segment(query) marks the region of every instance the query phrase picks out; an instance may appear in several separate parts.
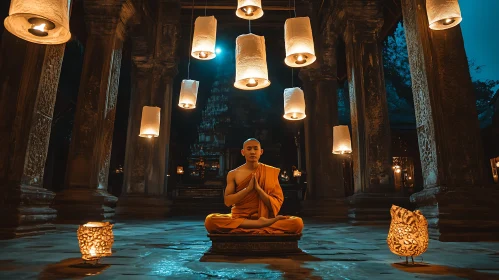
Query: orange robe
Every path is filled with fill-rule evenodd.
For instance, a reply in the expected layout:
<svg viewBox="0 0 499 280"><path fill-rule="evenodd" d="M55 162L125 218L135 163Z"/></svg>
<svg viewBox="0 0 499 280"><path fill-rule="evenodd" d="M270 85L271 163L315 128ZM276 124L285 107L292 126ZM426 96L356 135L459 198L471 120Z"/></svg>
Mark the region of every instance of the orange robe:
<svg viewBox="0 0 499 280"><path fill-rule="evenodd" d="M208 215L205 221L205 227L209 233L241 233L266 234L301 233L304 225L302 219L298 217L290 216L286 219L280 220L268 227L253 229L238 228L245 219L258 219L259 217L272 218L277 216L284 200L284 196L278 180L279 169L264 164L260 164L255 173L256 177L260 186L269 196L272 209L269 209L260 198L256 190L253 191L232 207L230 214L221 214L217 213ZM236 192L240 191L248 186L253 175L251 174L241 182L236 188Z"/></svg>

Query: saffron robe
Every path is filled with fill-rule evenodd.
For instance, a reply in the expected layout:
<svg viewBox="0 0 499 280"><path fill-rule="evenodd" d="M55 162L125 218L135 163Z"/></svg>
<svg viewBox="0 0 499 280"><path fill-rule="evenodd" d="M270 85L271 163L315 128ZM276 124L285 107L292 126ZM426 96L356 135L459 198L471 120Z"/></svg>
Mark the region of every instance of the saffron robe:
<svg viewBox="0 0 499 280"><path fill-rule="evenodd" d="M270 210L260 198L256 190L254 190L233 206L230 214L221 214L217 213L208 215L205 220L205 227L209 233L224 233L269 234L281 234L285 233L292 234L301 233L304 225L301 218L288 215L287 219L280 220L268 227L253 229L238 228L245 219L256 220L261 217L270 218L276 217L284 201L284 196L278 180L279 169L268 165L260 164L254 174L260 186L269 196L271 207ZM253 173L236 186L236 193L249 186Z"/></svg>

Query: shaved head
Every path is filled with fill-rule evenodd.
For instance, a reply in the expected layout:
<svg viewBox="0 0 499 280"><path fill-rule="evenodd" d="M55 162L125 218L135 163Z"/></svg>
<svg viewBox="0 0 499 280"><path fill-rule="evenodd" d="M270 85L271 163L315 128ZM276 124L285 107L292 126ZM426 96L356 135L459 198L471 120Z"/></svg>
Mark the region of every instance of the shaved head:
<svg viewBox="0 0 499 280"><path fill-rule="evenodd" d="M247 139L245 142L244 140L243 147L244 149L244 147L248 142L255 141L261 146L260 141L255 138L251 138Z"/></svg>
<svg viewBox="0 0 499 280"><path fill-rule="evenodd" d="M243 142L243 150L242 148L241 153L245 158L247 163L250 162L255 162L257 163L260 157L263 153L263 150L260 143L257 139L253 138L250 138Z"/></svg>

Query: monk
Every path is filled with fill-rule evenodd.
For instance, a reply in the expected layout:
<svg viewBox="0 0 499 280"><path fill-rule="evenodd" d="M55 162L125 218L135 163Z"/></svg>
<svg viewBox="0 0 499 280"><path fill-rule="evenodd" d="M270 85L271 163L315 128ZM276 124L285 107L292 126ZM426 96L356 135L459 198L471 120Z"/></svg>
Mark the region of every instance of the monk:
<svg viewBox="0 0 499 280"><path fill-rule="evenodd" d="M260 157L263 153L260 143L257 139L251 138L244 142L241 152L246 160L245 164L229 172L227 176L227 185L225 191L224 202L228 207L232 206L230 214L211 214L206 217L205 226L209 233L235 233L268 234L296 234L301 233L304 225L302 219L298 217L277 215L283 203L284 199L283 193L278 181L279 169L263 164L259 162Z"/></svg>

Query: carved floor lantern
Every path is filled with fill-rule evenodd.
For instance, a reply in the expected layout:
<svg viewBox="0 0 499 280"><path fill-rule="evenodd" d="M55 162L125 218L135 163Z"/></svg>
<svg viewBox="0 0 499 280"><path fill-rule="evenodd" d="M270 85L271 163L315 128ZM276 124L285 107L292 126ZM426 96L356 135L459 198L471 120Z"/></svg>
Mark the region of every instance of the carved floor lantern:
<svg viewBox="0 0 499 280"><path fill-rule="evenodd" d="M214 16L201 16L196 19L195 23L191 54L194 58L202 60L208 60L212 59L216 57L216 43L217 21Z"/></svg>
<svg viewBox="0 0 499 280"><path fill-rule="evenodd" d="M305 104L304 93L298 86L293 88L286 88L284 91L284 118L290 120L300 120L306 118L305 109Z"/></svg>
<svg viewBox="0 0 499 280"><path fill-rule="evenodd" d="M83 225L80 225L77 231L77 236L82 257L83 261L98 261L100 258L112 255L112 246L114 242L114 237L112 229L113 225L108 222L90 222Z"/></svg>
<svg viewBox="0 0 499 280"><path fill-rule="evenodd" d="M30 42L41 44L61 44L67 42L71 37L69 26L69 9L70 1L62 0L12 0L10 5L9 16L5 19L4 24L5 28L11 33L20 38Z"/></svg>
<svg viewBox="0 0 499 280"><path fill-rule="evenodd" d="M263 16L264 13L262 7L261 0L238 0L238 4L236 12L236 15L241 18L249 20L255 20Z"/></svg>
<svg viewBox="0 0 499 280"><path fill-rule="evenodd" d="M292 67L303 67L312 64L316 59L311 25L309 17L288 18L285 23L285 43L286 53L285 64Z"/></svg>
<svg viewBox="0 0 499 280"><path fill-rule="evenodd" d="M412 263L414 264L413 257L421 255L427 250L429 237L428 232L428 224L426 219L419 210L411 211L398 206L392 205L390 212L391 214L391 222L389 232L387 238L387 243L391 252L397 255L406 257L406 264L408 256L412 258Z"/></svg>
<svg viewBox="0 0 499 280"><path fill-rule="evenodd" d="M270 82L268 78L268 73L266 57L265 37L252 34L245 34L237 37L236 42L236 80L234 84L234 87L244 90L254 90L264 88L269 86Z"/></svg>
<svg viewBox="0 0 499 280"><path fill-rule="evenodd" d="M352 150L350 134L348 126L344 125L340 125L338 126L334 126L333 129L333 146L332 153L335 154L348 154L352 153Z"/></svg>
<svg viewBox="0 0 499 280"><path fill-rule="evenodd" d="M196 108L196 104L199 85L199 81L184 79L181 84L181 88L178 106L184 109L192 109Z"/></svg>
<svg viewBox="0 0 499 280"><path fill-rule="evenodd" d="M158 107L145 106L143 107L141 123L140 132L139 137L145 137L150 138L159 136L160 124L160 108Z"/></svg>
<svg viewBox="0 0 499 280"><path fill-rule="evenodd" d="M458 0L426 0L426 6L430 29L437 30L443 30L451 28L458 25L462 20L460 8Z"/></svg>

